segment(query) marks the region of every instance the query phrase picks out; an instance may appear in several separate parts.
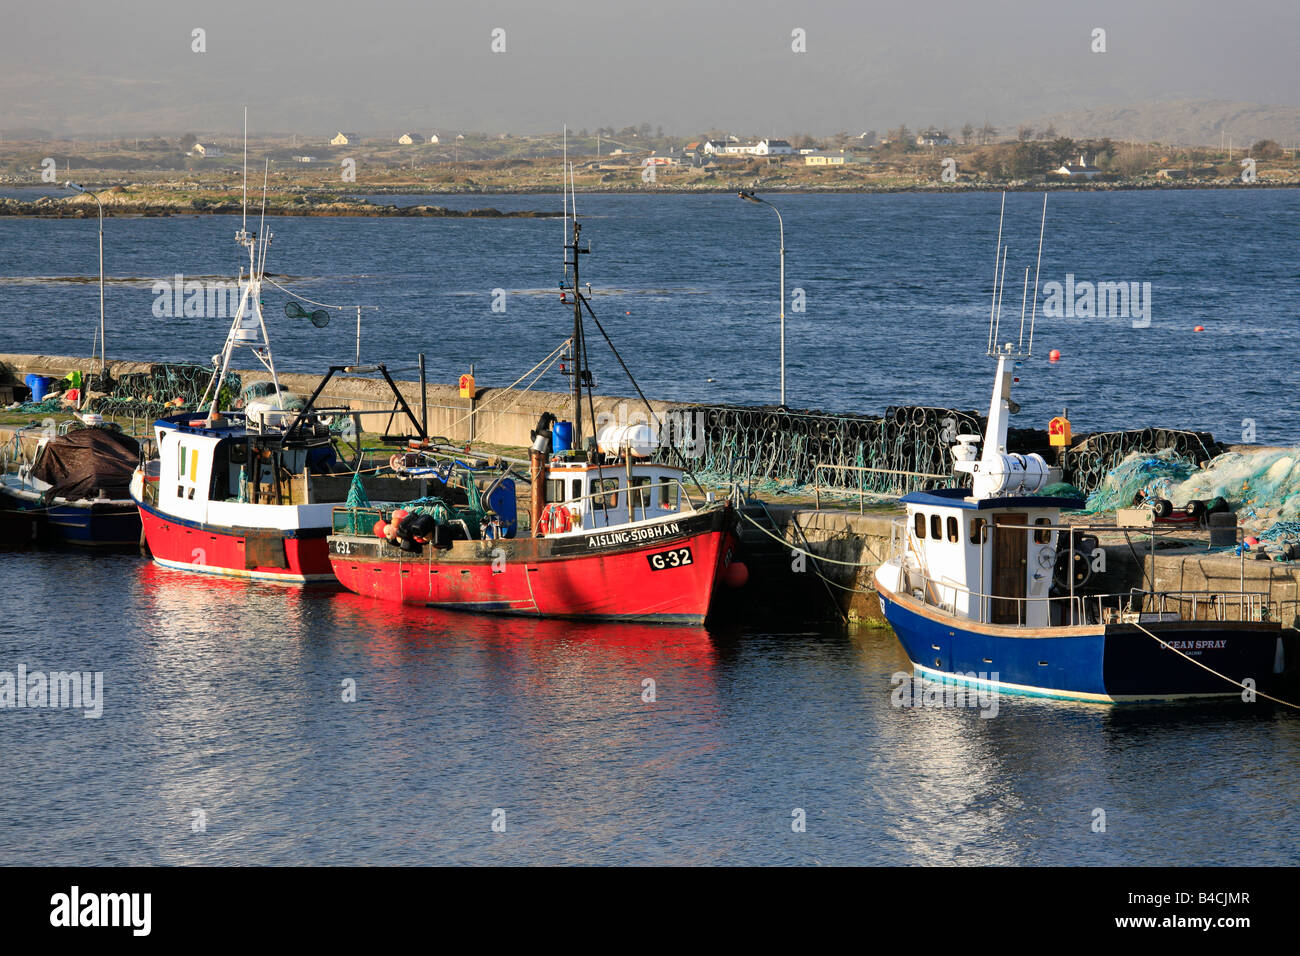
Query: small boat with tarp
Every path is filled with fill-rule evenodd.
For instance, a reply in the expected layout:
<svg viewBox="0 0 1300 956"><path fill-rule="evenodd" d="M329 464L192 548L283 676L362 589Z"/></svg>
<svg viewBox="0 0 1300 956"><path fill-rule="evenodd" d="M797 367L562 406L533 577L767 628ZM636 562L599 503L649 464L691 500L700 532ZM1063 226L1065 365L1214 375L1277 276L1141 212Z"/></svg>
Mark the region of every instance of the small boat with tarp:
<svg viewBox="0 0 1300 956"><path fill-rule="evenodd" d="M18 430L4 449L0 470L0 507L5 513L7 533L18 540L103 548L136 546L140 540L140 517L127 489L140 457L139 443L113 425L101 423L97 416L89 415L82 419Z"/></svg>

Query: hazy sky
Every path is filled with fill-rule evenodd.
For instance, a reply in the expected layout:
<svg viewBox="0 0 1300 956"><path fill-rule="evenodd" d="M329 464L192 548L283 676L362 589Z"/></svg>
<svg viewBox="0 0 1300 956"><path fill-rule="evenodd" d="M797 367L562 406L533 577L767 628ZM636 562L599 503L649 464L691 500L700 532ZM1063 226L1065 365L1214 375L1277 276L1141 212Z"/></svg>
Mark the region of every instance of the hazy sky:
<svg viewBox="0 0 1300 956"><path fill-rule="evenodd" d="M415 129L539 132L555 129L648 123L682 135L717 127L745 134L879 130L898 125L1009 124L1062 110L1156 99L1224 99L1280 105L1300 104L1300 4L1293 0L1091 0L1079 4L1020 0L889 2L815 0L726 3L703 0L505 0L455 4L414 0L95 0L0 0L0 130L33 127L64 133L235 132L246 102L255 130L322 134L345 128L363 133ZM1091 53L1092 30L1106 29L1106 53ZM206 30L206 53L192 53L192 29ZM506 52L491 52L492 29L505 29ZM806 30L806 53L793 53L791 31Z"/></svg>

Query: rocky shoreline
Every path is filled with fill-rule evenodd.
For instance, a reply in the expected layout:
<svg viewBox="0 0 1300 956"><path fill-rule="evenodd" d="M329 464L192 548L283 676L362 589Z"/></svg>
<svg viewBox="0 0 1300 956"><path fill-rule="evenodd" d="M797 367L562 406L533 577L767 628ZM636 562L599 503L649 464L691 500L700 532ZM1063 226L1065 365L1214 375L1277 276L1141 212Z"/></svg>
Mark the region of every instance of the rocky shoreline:
<svg viewBox="0 0 1300 956"><path fill-rule="evenodd" d="M462 210L426 205L405 206L383 205L362 201L337 201L315 202L306 197L296 196L289 201L279 198L266 206L266 214L271 216L330 217L478 218L548 218L562 216L562 211L538 210L504 211L493 208ZM120 216L164 217L178 215L239 215L243 209L238 201L198 197L194 199L130 199L111 195L102 199L105 217ZM30 201L0 197L0 216L50 218L95 218L99 212L93 199L80 196L69 199L40 198Z"/></svg>

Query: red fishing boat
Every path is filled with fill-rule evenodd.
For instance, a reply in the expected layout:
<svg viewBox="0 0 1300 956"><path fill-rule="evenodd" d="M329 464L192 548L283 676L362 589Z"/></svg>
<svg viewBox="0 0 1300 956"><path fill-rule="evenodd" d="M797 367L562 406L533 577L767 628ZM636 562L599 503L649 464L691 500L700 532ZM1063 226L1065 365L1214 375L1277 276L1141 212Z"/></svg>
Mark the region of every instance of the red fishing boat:
<svg viewBox="0 0 1300 956"><path fill-rule="evenodd" d="M334 507L347 501L402 500L424 493L424 482L380 474L360 451L360 412L316 406L316 401L335 372L381 372L395 398L394 415L399 408L422 439L425 432L382 364L363 368L333 366L307 401L281 390L261 303L265 250L272 236L263 226L255 236L242 227L235 238L248 252L248 272L240 275L241 299L199 410L172 415L153 423L157 457L140 466L131 478L130 495L139 511L147 544L156 563L173 569L294 584L334 580L326 545ZM237 348L249 348L271 376L263 395L251 396L242 410L221 410L232 356ZM285 309L290 317L309 316L317 327L328 323L327 312L308 313L292 301ZM343 448L348 438L354 444L350 453Z"/></svg>
<svg viewBox="0 0 1300 956"><path fill-rule="evenodd" d="M596 462L553 459L537 473L547 489L534 536L519 537L473 534L475 522L458 517L459 510L433 503L408 509L339 509L336 516L342 529L329 537L329 560L340 583L360 595L405 603L460 610L541 616L699 624L708 618L718 586L725 583L743 583L746 572L735 556L734 512L730 501L692 501L678 469L663 465L631 463L621 456L609 455ZM363 532L371 521L380 523L383 536Z"/></svg>
<svg viewBox="0 0 1300 956"><path fill-rule="evenodd" d="M605 426L583 446L581 388L592 384L584 343L583 309L600 325L578 283L579 225L574 222L562 294L574 297L574 331L570 340L573 423L560 423L548 412L534 431L529 463L531 491L528 521L515 522L512 502L508 525L488 496L500 487L422 444L405 455L413 475L440 471L430 497L395 510L342 508L335 511L335 533L328 537L329 558L337 579L352 592L380 599L447 609L552 617L700 624L710 616L720 586L743 584L748 570L736 559L735 510L730 500L717 500L696 485L697 499L690 496L681 467L649 460L660 441L660 432L649 424ZM456 501L448 496L453 488L464 492Z"/></svg>

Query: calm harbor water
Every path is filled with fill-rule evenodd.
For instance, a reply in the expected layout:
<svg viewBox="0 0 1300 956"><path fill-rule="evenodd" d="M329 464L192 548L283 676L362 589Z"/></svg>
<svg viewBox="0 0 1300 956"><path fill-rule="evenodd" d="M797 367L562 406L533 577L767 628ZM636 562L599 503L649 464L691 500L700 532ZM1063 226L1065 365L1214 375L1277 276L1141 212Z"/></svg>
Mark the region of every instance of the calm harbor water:
<svg viewBox="0 0 1300 956"><path fill-rule="evenodd" d="M891 706L891 675L907 666L889 631L793 633L586 625L467 616L388 606L328 589L298 590L187 577L128 555L94 557L39 552L1 554L0 669L103 671L103 716L90 720L71 710L0 709L0 864L360 863L1173 864L1295 864L1300 857L1297 777L1300 718L1265 706L1178 705L1121 709L1004 698L990 720L969 709L902 709ZM795 808L806 811L806 833L791 830ZM656 702L642 702L644 679L655 680ZM356 701L342 701L343 681L356 681ZM506 832L490 828L496 809L505 810ZM1106 812L1106 833L1092 831L1097 808ZM191 829L201 809L207 832Z"/></svg>
<svg viewBox="0 0 1300 956"><path fill-rule="evenodd" d="M1040 427L1067 405L1077 431L1155 425L1204 429L1238 441L1244 417L1255 420L1258 442L1300 442L1293 394L1300 326L1300 190L1240 190L1065 193L1049 198L1041 283L1124 281L1151 285L1150 326L1134 329L1132 318L1045 317L1039 308L1033 361L1025 368L1018 425ZM892 403L923 403L983 410L988 400L987 325L1000 196L985 194L773 195L786 224L788 293L803 290L806 312L787 308L788 393L791 406L877 413ZM412 365L415 352L428 352L432 379L451 382L473 362L481 385L507 385L562 340L568 315L558 300L562 231L560 220L275 218L268 268L301 294L332 305L378 305L364 319L362 359ZM579 195L594 254L584 259L583 276L594 284L596 308L650 397L751 404L777 400L777 222L770 210L716 195ZM159 279L233 276L240 263L235 217L184 216L109 220L106 227L108 351L118 358L207 361L221 344L228 321L217 318L154 318L152 283ZM95 222L0 218L0 351L89 354L98 311L97 284L50 279L97 276ZM282 318L287 295L266 289L279 362L292 370L312 372L354 356L355 314L339 313L325 331ZM1009 194L1004 241L1009 244L1001 339L1018 337L1024 269L1035 267L1041 197ZM558 195L379 197L382 202L558 211ZM594 352L599 391L633 394L600 343ZM564 390L566 380L555 370L538 387ZM506 290L505 313L492 312L493 289ZM1060 349L1062 362L1047 364L1048 350Z"/></svg>

